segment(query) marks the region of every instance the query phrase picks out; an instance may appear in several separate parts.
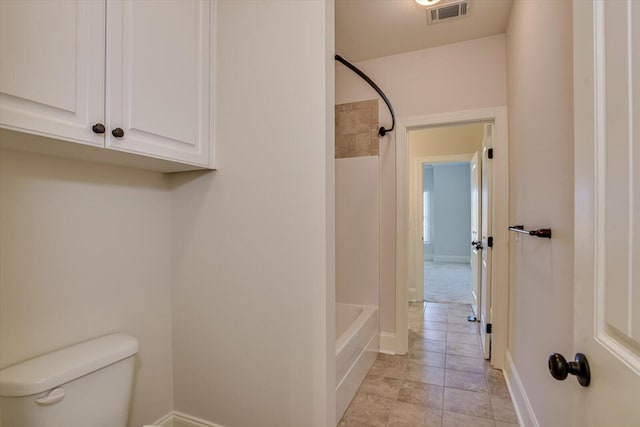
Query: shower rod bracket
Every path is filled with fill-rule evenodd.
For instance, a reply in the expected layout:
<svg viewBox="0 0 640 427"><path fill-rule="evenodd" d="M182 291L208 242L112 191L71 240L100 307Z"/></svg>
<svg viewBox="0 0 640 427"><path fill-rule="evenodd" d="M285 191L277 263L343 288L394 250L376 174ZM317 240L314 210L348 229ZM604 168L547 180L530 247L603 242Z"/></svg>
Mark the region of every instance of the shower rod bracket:
<svg viewBox="0 0 640 427"><path fill-rule="evenodd" d="M395 124L395 113L388 98L380 88L363 72L344 58L337 54L336 53L335 60L336 60L344 65L355 73L369 84L380 96L383 100L387 106L390 112L392 119L392 123L391 128L387 129L382 126L379 130L378 133L380 137L384 137L387 132L394 130Z"/></svg>

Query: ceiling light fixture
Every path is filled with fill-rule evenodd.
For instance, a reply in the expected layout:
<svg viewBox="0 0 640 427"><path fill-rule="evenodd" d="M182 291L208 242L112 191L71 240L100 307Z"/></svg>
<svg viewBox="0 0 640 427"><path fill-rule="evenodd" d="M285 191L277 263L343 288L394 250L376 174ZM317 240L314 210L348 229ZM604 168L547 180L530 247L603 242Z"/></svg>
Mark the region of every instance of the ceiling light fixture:
<svg viewBox="0 0 640 427"><path fill-rule="evenodd" d="M415 0L416 3L422 6L429 7L427 6L432 6L440 2L440 0Z"/></svg>

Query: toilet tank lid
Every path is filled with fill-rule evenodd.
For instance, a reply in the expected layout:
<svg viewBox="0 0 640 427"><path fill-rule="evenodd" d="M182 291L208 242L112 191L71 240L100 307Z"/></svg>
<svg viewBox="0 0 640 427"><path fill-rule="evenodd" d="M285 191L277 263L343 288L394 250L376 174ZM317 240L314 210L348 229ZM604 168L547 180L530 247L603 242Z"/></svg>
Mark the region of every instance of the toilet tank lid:
<svg viewBox="0 0 640 427"><path fill-rule="evenodd" d="M46 391L115 363L136 354L138 350L138 342L136 338L126 334L119 333L104 336L61 349L11 366L0 371L0 396L29 396Z"/></svg>

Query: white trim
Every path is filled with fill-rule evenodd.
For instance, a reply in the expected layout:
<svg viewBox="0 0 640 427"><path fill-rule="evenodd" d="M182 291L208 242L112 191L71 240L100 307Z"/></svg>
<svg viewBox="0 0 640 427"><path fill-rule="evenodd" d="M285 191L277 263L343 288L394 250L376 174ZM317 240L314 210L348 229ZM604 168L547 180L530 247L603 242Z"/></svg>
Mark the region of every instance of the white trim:
<svg viewBox="0 0 640 427"><path fill-rule="evenodd" d="M531 404L519 376L510 354L507 349L505 360L506 359L505 367L503 372L519 422L520 426L525 427L540 427Z"/></svg>
<svg viewBox="0 0 640 427"><path fill-rule="evenodd" d="M393 355L396 354L396 349L397 343L396 334L387 332L380 332L379 348L379 352L381 353Z"/></svg>
<svg viewBox="0 0 640 427"><path fill-rule="evenodd" d="M433 262L454 263L464 263L469 264L470 262L470 256L464 256L442 255L434 255L433 258Z"/></svg>
<svg viewBox="0 0 640 427"><path fill-rule="evenodd" d="M419 164L447 163L470 162L473 158L474 153L451 154L449 155L427 156L422 156L413 158Z"/></svg>
<svg viewBox="0 0 640 427"><path fill-rule="evenodd" d="M396 333L396 354L406 354L408 350L408 277L410 268L408 255L409 243L409 217L408 160L408 147L407 126L399 122L396 131L396 285L396 317L395 321Z"/></svg>
<svg viewBox="0 0 640 427"><path fill-rule="evenodd" d="M218 66L217 62L218 42L218 1L212 1L210 7L210 65L210 88L209 93L210 97L209 102L209 132L210 137L209 156L209 169L217 170L217 153L218 149L217 142L217 119L218 83L217 74Z"/></svg>
<svg viewBox="0 0 640 427"><path fill-rule="evenodd" d="M199 418L176 411L173 411L153 423L154 426L169 427L224 427L224 426Z"/></svg>
<svg viewBox="0 0 640 427"><path fill-rule="evenodd" d="M172 411L159 419L152 423L152 425L156 426L169 427L174 427L173 424L173 415L175 411Z"/></svg>
<svg viewBox="0 0 640 427"><path fill-rule="evenodd" d="M508 247L509 240L508 231L509 196L507 107L504 106L404 118L400 118L397 123L396 140L396 275L396 321L397 353L403 354L407 352L408 344L408 273L410 268L408 255L409 243L409 202L408 185L409 179L408 130L437 125L470 123L486 121L493 121L495 125L494 147L496 154L494 160L492 193L493 201L492 229L494 234L492 292L492 322L493 326L491 366L500 369L504 367L508 326L508 264L509 260Z"/></svg>

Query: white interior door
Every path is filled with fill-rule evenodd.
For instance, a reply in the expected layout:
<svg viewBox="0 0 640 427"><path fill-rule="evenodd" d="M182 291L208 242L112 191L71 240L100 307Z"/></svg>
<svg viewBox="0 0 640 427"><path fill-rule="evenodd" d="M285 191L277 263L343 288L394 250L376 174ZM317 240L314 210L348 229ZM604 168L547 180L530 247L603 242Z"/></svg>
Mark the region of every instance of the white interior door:
<svg viewBox="0 0 640 427"><path fill-rule="evenodd" d="M592 378L589 388L576 387L574 426L640 426L640 278L640 136L640 3L634 0L606 1L575 0L574 5L574 60L575 158L575 276L574 346L576 352L584 353L589 361ZM569 360L574 355L564 355Z"/></svg>
<svg viewBox="0 0 640 427"><path fill-rule="evenodd" d="M472 246L471 257L471 276L472 291L474 302L472 305L474 313L477 319L480 319L480 312L481 296L480 292L481 274L481 251L480 246L474 243L481 241L481 215L480 178L481 164L478 151L476 152L471 161L471 242Z"/></svg>
<svg viewBox="0 0 640 427"><path fill-rule="evenodd" d="M481 340L485 359L490 359L491 341L490 343L491 335L487 333L487 324L491 323L491 296L492 269L491 226L491 192L492 166L489 157L489 151L493 146L493 124L487 123L484 127L484 136L482 145L481 182L481 234L482 238L481 265L480 308Z"/></svg>
<svg viewBox="0 0 640 427"><path fill-rule="evenodd" d="M424 301L425 297L425 282L424 277L425 261L424 263L425 255L424 251L425 237L425 230L424 219L425 215L424 204L424 164L419 161L416 164L415 184L417 189L416 198L416 227L414 235L415 241L416 266L415 271L415 285L414 300L419 301Z"/></svg>

